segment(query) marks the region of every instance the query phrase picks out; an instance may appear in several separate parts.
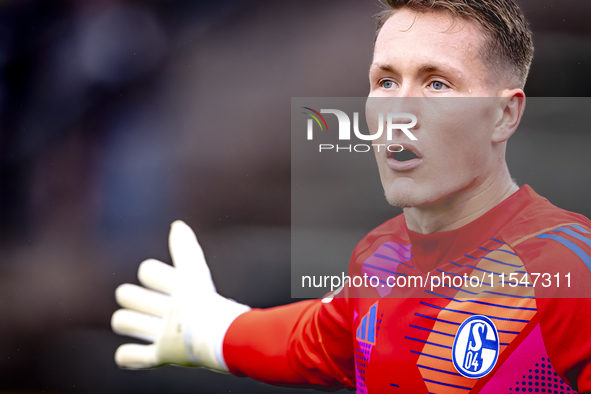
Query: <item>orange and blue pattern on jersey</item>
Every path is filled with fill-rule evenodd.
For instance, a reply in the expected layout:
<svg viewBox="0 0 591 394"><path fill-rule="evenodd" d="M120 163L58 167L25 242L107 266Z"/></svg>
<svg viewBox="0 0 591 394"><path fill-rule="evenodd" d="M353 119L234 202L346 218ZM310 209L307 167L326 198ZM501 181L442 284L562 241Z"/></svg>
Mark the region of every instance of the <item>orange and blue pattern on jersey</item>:
<svg viewBox="0 0 591 394"><path fill-rule="evenodd" d="M477 381L463 376L457 371L452 362L452 348L458 328L469 316L484 315L491 319L497 329L501 353L508 347L535 315L537 309L533 289L523 284L512 286L502 280L503 276L508 277L512 274L527 275L522 261L510 247L498 239L492 239L486 244L454 261L442 265L436 270L439 274L451 276L477 275L482 278L482 274L491 279L475 288L465 282L460 288L450 284L432 291L428 288L423 290L428 298L416 298L416 307L407 312L414 312L403 334L386 333L385 341L389 335L403 335L410 343L411 352L417 357L417 366L429 392L447 393L462 390L470 391ZM366 393L365 378L366 370L371 367L371 354L375 346L381 346L375 339L373 327L381 322L382 316L377 317L377 303L371 307L363 318L359 319L356 328L356 372L357 388L360 393ZM411 261L401 264L401 256L390 256L401 249L390 240L387 246L381 245L366 261L372 271L406 275L419 273ZM402 382L391 381L390 388L403 387ZM391 298L395 295L382 292L378 296Z"/></svg>
<svg viewBox="0 0 591 394"><path fill-rule="evenodd" d="M504 276L508 277L512 274L526 274L522 261L510 247L497 239L491 239L488 244L436 270L443 274L462 276L478 275L481 279L476 289L465 282L461 288L446 288L435 291L425 290L432 296L445 300L447 304L428 299L419 302L431 310L429 314L416 314L419 318L416 325L410 325L411 329L429 332L428 339L421 341L411 334L406 338L423 344L419 350L411 350L419 355L417 363L429 392L448 393L471 390L478 381L462 376L453 365L452 347L459 327L470 316L484 315L492 320L498 332L501 355L534 316L537 310L533 289L524 285L510 287L500 279Z"/></svg>
<svg viewBox="0 0 591 394"><path fill-rule="evenodd" d="M501 236L497 236L461 257L440 265L430 274L464 278L459 287L448 281L432 290L428 287L422 290L425 297L415 299L414 305L395 299L398 294L390 289L377 293L376 297L386 298L390 301L380 315L370 309L366 301L362 318L355 318L356 358L356 383L359 393L367 393L366 380L367 371L373 371L372 352L380 355L373 364L384 362L383 344L394 341L394 336L402 335L415 359L424 386L429 393L477 392L482 393L536 391L544 393L553 391L576 392L557 373L558 369L549 361L560 362L561 358L548 351L546 331L540 321L537 288L541 286L540 282L534 287L535 274L547 267L535 265L533 257L528 254L529 264L523 264L523 244L518 251L514 246L520 243L506 244ZM480 376L466 377L454 363L454 345L461 326L468 318L482 316L490 319L497 333L498 351L492 367ZM556 244L552 249L562 253L568 249L581 259L586 270L591 257L591 232L578 225L564 225L526 238L530 243L525 249L530 253L544 256L543 261L547 261L547 243ZM377 247L375 252L365 260L361 270L366 273L401 276L421 274L413 259L407 259L412 253L412 245L404 245L409 251L408 255L399 253L402 245L390 240ZM388 388L392 392L402 392L408 388L407 376L392 373ZM393 331L389 319L399 319L406 313L407 326ZM383 319L388 323L388 330L382 333L381 342L377 340L377 327ZM465 280L466 277L478 277L477 285ZM542 242L544 246L531 246L532 242Z"/></svg>

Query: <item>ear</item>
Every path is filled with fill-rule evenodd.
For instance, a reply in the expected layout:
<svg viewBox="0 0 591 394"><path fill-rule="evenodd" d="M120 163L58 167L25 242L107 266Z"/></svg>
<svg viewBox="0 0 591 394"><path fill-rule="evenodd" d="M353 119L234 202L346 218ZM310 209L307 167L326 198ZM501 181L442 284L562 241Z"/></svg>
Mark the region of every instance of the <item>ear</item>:
<svg viewBox="0 0 591 394"><path fill-rule="evenodd" d="M502 112L501 116L495 127L492 137L492 142L499 143L506 141L516 130L519 124L525 108L526 97L522 89L508 89L502 91L501 94L500 104Z"/></svg>

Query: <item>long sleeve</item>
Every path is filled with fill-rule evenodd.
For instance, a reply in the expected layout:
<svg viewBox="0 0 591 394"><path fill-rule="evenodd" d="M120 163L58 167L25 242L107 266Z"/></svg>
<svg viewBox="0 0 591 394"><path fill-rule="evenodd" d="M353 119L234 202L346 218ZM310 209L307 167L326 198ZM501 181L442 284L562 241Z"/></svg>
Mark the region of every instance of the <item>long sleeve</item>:
<svg viewBox="0 0 591 394"><path fill-rule="evenodd" d="M310 300L268 309L255 309L240 316L233 322L225 336L223 352L226 363L233 374L240 376L247 376L260 381L278 385L301 386L325 389L355 388L353 339L350 329L349 303L347 299L337 298L330 303L323 303L319 300Z"/></svg>

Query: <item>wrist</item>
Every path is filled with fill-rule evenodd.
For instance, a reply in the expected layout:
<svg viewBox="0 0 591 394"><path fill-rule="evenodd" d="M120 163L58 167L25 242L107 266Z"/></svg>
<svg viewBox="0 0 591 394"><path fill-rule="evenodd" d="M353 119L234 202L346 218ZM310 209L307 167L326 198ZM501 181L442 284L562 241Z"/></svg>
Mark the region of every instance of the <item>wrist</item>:
<svg viewBox="0 0 591 394"><path fill-rule="evenodd" d="M187 356L191 363L223 372L228 372L228 368L223 355L223 345L225 336L230 326L237 317L250 310L250 307L225 298L215 292L207 307L208 310L203 313L193 314L183 322L183 332L184 346ZM202 316L210 316L209 322L200 320Z"/></svg>

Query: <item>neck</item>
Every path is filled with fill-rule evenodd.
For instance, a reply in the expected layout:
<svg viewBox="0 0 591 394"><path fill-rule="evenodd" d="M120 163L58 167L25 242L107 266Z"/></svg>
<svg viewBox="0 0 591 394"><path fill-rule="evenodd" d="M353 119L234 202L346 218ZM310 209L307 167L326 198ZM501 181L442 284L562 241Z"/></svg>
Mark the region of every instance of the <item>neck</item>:
<svg viewBox="0 0 591 394"><path fill-rule="evenodd" d="M496 176L488 178L482 182L475 180L468 186L445 197L435 202L416 207L403 209L408 229L423 234L453 230L463 226L473 221L500 203L520 188L513 182L506 166Z"/></svg>

